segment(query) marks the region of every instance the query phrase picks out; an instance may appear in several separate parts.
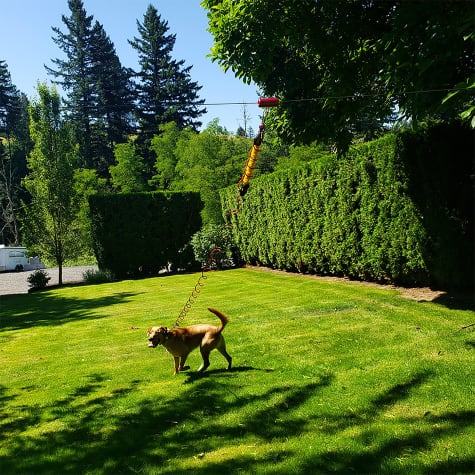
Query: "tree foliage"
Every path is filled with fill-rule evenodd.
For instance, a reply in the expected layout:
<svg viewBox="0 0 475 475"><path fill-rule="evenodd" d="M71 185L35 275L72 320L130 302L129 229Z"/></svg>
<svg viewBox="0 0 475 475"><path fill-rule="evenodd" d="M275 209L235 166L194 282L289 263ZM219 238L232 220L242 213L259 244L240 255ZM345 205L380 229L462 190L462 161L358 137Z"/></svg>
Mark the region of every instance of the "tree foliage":
<svg viewBox="0 0 475 475"><path fill-rule="evenodd" d="M187 129L180 131L175 121L160 125L158 132L152 139L150 149L154 153L155 159L154 167L156 172L149 182L151 186L158 190L166 191L172 188L177 176L176 171L176 167L178 159L177 146L179 140L183 142L184 136L188 137L192 134L191 130Z"/></svg>
<svg viewBox="0 0 475 475"><path fill-rule="evenodd" d="M222 219L218 190L233 183L237 183L242 172L251 143L249 139L239 136L232 136L224 132L217 121L212 121L204 131L197 133L190 128L180 131L174 122L167 124L160 129L161 134L153 138L151 148L156 156L155 169L156 173L150 182L159 189L178 191L200 191L204 206L202 214L204 223L220 223ZM260 163L254 174L259 174Z"/></svg>
<svg viewBox="0 0 475 475"><path fill-rule="evenodd" d="M105 32L101 24L97 22L93 23L93 16L88 15L81 0L68 0L71 16L62 15L62 20L68 32L63 32L57 27L52 28L56 36L52 39L66 55L66 59L51 59L56 68L46 67L47 70L63 88L67 94L66 106L75 130L76 139L80 146L79 152L82 167L98 169L104 177L113 160L111 144L117 141L123 141L130 129L128 124L133 105L129 71L121 66L113 44Z"/></svg>
<svg viewBox="0 0 475 475"><path fill-rule="evenodd" d="M15 128L16 123L21 110L20 102L21 103L20 93L11 80L11 76L5 61L0 61L0 132L2 135L6 135L12 132Z"/></svg>
<svg viewBox="0 0 475 475"><path fill-rule="evenodd" d="M30 104L31 135L35 145L27 160L29 173L24 180L24 185L31 196L31 203L25 207L26 217L24 231L30 246L41 255L54 260L59 268L59 283L62 284L62 266L66 258L74 255L77 249L77 243L75 215L77 206L73 190L74 163L75 148L71 128L65 121L61 113L61 100L55 88L50 89L44 84L38 84L39 99Z"/></svg>
<svg viewBox="0 0 475 475"><path fill-rule="evenodd" d="M468 119L473 116L474 67L475 54L473 30L475 11L472 0L390 1L351 0L339 3L331 0L284 0L277 2L262 0L204 0L201 5L208 10L210 30L216 40L210 56L226 70L230 69L246 82L254 81L265 95L277 95L282 99L274 125L286 140L302 142L332 139L344 150L362 123L371 119L373 124L383 124L396 106L404 116L417 120L429 116L450 119L457 117Z"/></svg>
<svg viewBox="0 0 475 475"><path fill-rule="evenodd" d="M75 206L77 208L77 212L75 220L78 223L75 225L76 231L76 255L82 258L88 258L93 255L93 240L91 226L91 220L89 204L89 197L100 192L104 192L108 188L106 179L99 176L96 170L90 169L81 169L75 168L73 177Z"/></svg>
<svg viewBox="0 0 475 475"><path fill-rule="evenodd" d="M114 150L116 165L110 167L111 182L115 190L125 193L129 193L145 191L145 184L142 176L143 170L143 162L140 156L136 154L134 143L129 142L127 143L117 144Z"/></svg>
<svg viewBox="0 0 475 475"><path fill-rule="evenodd" d="M20 182L26 171L26 162L25 158L31 147L28 130L27 98L13 85L7 65L4 61L0 61L0 238L1 242L18 245L20 241L19 220L18 212L21 193Z"/></svg>
<svg viewBox="0 0 475 475"><path fill-rule="evenodd" d="M128 41L138 54L140 69L136 74L138 81L135 86L137 101L137 111L142 135L149 139L156 133L160 124L174 121L180 129L190 126L195 129L201 125L197 118L207 111L199 106L205 102L197 97L201 88L197 83L192 81L190 76L191 66L184 67L184 60L177 61L172 58L172 52L175 42L176 36L168 33L168 23L162 19L155 7L149 5L143 19L143 24L137 20L138 36Z"/></svg>

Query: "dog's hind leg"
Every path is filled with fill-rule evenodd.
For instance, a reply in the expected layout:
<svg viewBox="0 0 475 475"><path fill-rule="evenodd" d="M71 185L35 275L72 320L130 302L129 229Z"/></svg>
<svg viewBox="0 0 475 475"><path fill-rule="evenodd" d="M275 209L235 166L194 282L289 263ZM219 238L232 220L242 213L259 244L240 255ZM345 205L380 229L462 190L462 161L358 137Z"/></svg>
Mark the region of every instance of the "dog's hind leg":
<svg viewBox="0 0 475 475"><path fill-rule="evenodd" d="M232 365L232 357L227 353L226 348L224 337L221 337L221 338L216 348L226 359L228 363L227 371L228 370L230 370Z"/></svg>
<svg viewBox="0 0 475 475"><path fill-rule="evenodd" d="M200 367L199 366L198 372L203 372L208 368L210 364L209 357L210 350L202 347L201 349L202 359L203 357L203 362Z"/></svg>

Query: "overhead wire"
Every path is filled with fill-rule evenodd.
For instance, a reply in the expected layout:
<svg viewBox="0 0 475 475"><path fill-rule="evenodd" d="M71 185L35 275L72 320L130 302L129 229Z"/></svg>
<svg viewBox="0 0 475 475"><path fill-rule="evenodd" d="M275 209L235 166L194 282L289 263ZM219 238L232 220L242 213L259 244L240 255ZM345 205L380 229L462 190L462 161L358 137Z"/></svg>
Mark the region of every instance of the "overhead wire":
<svg viewBox="0 0 475 475"><path fill-rule="evenodd" d="M313 102L331 100L341 100L373 97L388 96L388 92L379 92L365 93L355 92L354 94L338 95L325 95L308 98L282 99L280 101L281 104L305 102ZM244 101L231 101L201 102L202 101L192 102L158 101L157 104L179 107L191 106L202 107L214 107L240 105L255 105L257 101L242 100ZM426 94L446 92L445 93L458 91L461 92L471 90L475 93L475 88L469 86L462 88L457 87L447 88L438 88L426 89L403 91L392 94L393 98L405 95ZM108 110L130 108L130 105L124 105L120 104L104 106L95 104L84 104L79 106L81 109L90 109L103 107ZM68 107L62 106L61 110L68 110Z"/></svg>
<svg viewBox="0 0 475 475"><path fill-rule="evenodd" d="M345 95L323 96L318 96L311 98L283 99L279 100L281 104L285 103L308 102L314 102L324 100L332 100L349 99L369 97L387 96L387 93L358 93ZM393 95L395 96L421 94L444 92L463 91L473 89L475 94L475 88L467 87L465 88L449 88L429 89L423 90L403 91ZM205 102L198 105L207 106L241 105L255 105L256 101L243 101L241 102L219 102L211 103ZM173 105L187 105L177 103ZM193 102L188 104L194 104Z"/></svg>

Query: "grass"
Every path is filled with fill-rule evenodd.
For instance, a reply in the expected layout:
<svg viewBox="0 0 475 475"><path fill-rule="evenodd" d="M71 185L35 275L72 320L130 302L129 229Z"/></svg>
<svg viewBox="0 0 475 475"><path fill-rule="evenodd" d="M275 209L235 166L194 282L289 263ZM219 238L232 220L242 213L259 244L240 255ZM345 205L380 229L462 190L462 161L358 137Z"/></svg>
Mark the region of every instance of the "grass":
<svg viewBox="0 0 475 475"><path fill-rule="evenodd" d="M188 358L193 370L174 376L172 358L163 348L147 349L146 329L156 323L172 326L197 280L197 275L180 275L91 286L66 287L25 295L2 297L0 303L0 469L2 474L327 474L466 474L475 472L474 357L474 327L461 328L475 321L473 310L407 300L395 290L245 269L211 273L184 323L218 322L205 308L215 306L231 317L225 333L229 353L233 356L234 371L225 372L226 361L218 352L212 352L210 370L201 377L195 372L201 362L198 350Z"/></svg>

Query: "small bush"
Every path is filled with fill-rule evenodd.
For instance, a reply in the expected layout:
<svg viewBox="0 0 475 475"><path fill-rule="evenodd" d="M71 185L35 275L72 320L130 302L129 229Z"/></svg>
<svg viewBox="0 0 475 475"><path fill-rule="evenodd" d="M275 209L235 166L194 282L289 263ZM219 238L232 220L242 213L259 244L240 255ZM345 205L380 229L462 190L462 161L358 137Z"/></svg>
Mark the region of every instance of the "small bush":
<svg viewBox="0 0 475 475"><path fill-rule="evenodd" d="M30 286L30 290L37 290L46 288L47 284L51 279L47 272L41 269L38 269L30 274L27 278L27 282L28 282Z"/></svg>
<svg viewBox="0 0 475 475"><path fill-rule="evenodd" d="M83 279L86 284L98 284L102 283L113 282L115 279L113 274L110 270L106 269L102 270L100 269L98 270L86 270L83 274Z"/></svg>
<svg viewBox="0 0 475 475"><path fill-rule="evenodd" d="M209 224L193 235L191 242L196 260L202 264L202 266L207 266L220 269L228 267L234 267L236 258L233 254L235 247L230 228L225 225Z"/></svg>

